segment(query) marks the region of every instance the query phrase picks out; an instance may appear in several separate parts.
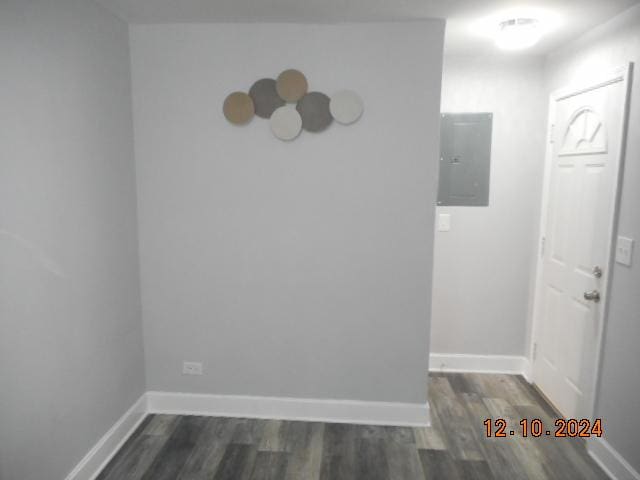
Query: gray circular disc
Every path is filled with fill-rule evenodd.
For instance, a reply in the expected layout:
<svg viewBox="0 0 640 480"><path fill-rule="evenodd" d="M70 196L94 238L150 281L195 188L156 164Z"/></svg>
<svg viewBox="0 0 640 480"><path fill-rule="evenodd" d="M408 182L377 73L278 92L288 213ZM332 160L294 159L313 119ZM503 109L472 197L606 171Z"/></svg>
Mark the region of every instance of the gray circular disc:
<svg viewBox="0 0 640 480"><path fill-rule="evenodd" d="M302 119L302 128L310 132L319 132L327 128L331 123L333 119L329 107L330 100L328 96L319 92L309 92L297 102L296 108Z"/></svg>
<svg viewBox="0 0 640 480"><path fill-rule="evenodd" d="M358 120L362 114L364 109L363 101L355 92L348 90L344 90L334 94L331 98L330 105L330 111L334 119L341 124L351 124Z"/></svg>
<svg viewBox="0 0 640 480"><path fill-rule="evenodd" d="M276 109L284 105L285 101L278 95L276 88L276 83L275 79L265 78L259 80L254 83L249 92L249 94L253 101L256 115L262 118L269 118Z"/></svg>
<svg viewBox="0 0 640 480"><path fill-rule="evenodd" d="M270 126L273 133L279 139L287 141L295 139L300 134L302 126L302 120L297 110L293 106L285 105L275 110L270 119Z"/></svg>

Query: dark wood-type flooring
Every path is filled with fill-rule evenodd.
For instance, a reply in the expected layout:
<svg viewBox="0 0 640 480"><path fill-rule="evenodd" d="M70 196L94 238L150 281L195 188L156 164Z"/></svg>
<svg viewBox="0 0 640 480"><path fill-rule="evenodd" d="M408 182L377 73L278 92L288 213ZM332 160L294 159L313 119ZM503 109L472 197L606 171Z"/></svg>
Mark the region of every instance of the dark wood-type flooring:
<svg viewBox="0 0 640 480"><path fill-rule="evenodd" d="M506 438L486 438L483 422L487 418L504 418L515 427L522 418L540 418L551 431L557 416L549 405L522 377L505 375L458 374L430 374L429 379L432 426L428 428L393 427L251 419L190 416L149 415L99 476L97 480L204 480L332 480L355 479L370 480L495 479L586 480L607 478L586 452L583 439L510 436Z"/></svg>

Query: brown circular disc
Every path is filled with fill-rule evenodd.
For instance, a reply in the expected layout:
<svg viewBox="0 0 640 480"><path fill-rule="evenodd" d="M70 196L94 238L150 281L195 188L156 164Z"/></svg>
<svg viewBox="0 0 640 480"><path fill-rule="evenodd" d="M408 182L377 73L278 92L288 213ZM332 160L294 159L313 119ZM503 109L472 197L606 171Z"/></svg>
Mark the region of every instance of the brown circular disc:
<svg viewBox="0 0 640 480"><path fill-rule="evenodd" d="M320 92L309 92L297 103L296 107L302 119L302 128L307 131L312 132L319 132L327 128L331 123L333 119L329 109L330 100L328 96Z"/></svg>
<svg viewBox="0 0 640 480"><path fill-rule="evenodd" d="M254 104L250 96L243 92L234 92L227 96L224 103L223 111L226 118L230 123L238 125L244 124L248 122L253 118L254 112Z"/></svg>
<svg viewBox="0 0 640 480"><path fill-rule="evenodd" d="M283 99L288 102L296 102L302 98L307 93L308 87L308 83L306 78L302 72L294 69L290 69L282 72L278 77L276 84L277 94Z"/></svg>
<svg viewBox="0 0 640 480"><path fill-rule="evenodd" d="M268 119L276 109L284 105L285 101L281 99L276 90L276 83L275 79L265 78L256 81L250 89L249 94L253 102L255 109L255 114L260 117Z"/></svg>

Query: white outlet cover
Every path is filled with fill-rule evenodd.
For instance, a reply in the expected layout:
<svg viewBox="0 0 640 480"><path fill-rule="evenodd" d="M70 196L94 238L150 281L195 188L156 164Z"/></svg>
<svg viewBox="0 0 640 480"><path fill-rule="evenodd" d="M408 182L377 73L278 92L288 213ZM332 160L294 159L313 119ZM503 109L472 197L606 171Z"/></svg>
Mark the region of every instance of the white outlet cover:
<svg viewBox="0 0 640 480"><path fill-rule="evenodd" d="M198 362L189 362L185 361L184 363L183 361L183 369L182 373L185 375L202 375L203 373L203 367L202 363Z"/></svg>
<svg viewBox="0 0 640 480"><path fill-rule="evenodd" d="M615 259L617 263L627 266L631 266L632 262L634 240L626 237L618 237L616 245L616 254Z"/></svg>
<svg viewBox="0 0 640 480"><path fill-rule="evenodd" d="M449 214L439 214L438 217L438 231L443 232L447 232L451 230L451 215Z"/></svg>

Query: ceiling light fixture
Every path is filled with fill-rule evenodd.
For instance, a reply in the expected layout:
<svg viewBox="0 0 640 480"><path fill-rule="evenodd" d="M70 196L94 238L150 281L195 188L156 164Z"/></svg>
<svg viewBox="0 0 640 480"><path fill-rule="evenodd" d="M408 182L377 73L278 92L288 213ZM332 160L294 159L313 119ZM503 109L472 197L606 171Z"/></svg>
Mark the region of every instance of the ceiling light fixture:
<svg viewBox="0 0 640 480"><path fill-rule="evenodd" d="M498 47L504 50L520 50L532 47L538 43L542 37L543 33L540 23L537 19L531 18L512 18L501 22L500 21L495 40Z"/></svg>

